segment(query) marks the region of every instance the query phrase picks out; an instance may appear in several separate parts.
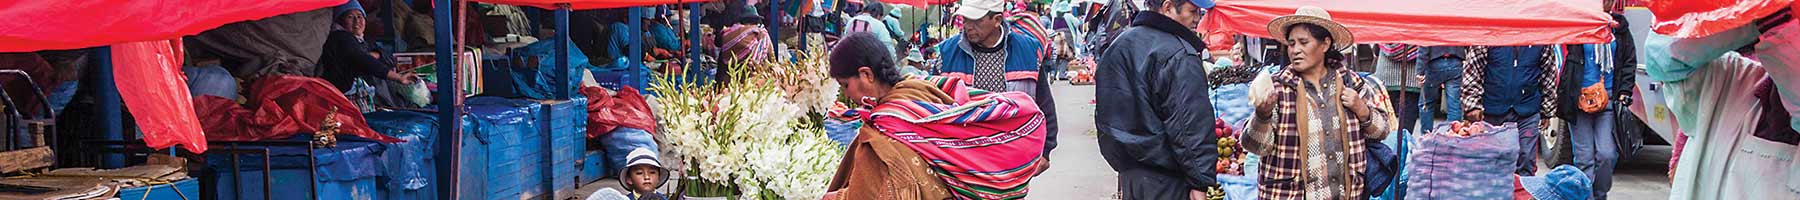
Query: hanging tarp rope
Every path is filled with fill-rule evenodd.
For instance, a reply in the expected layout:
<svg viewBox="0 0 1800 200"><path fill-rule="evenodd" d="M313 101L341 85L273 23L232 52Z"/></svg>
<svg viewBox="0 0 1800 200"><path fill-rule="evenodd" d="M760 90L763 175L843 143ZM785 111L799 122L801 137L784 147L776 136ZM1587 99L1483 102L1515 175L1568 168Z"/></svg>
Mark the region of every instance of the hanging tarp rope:
<svg viewBox="0 0 1800 200"><path fill-rule="evenodd" d="M1648 2L1646 6L1655 16L1655 21L1652 25L1652 30L1657 33L1679 38L1696 38L1706 36L1748 24L1759 18L1769 15L1789 6L1800 6L1792 4L1793 0L1657 0Z"/></svg>
<svg viewBox="0 0 1800 200"><path fill-rule="evenodd" d="M1221 0L1202 20L1199 30L1207 35L1208 49L1228 49L1232 46L1231 36L1237 34L1272 39L1267 33L1266 24L1276 17L1293 14L1299 6L1318 6L1328 11L1333 19L1349 28L1359 43L1398 43L1431 46L1493 45L1497 46L1559 44L1600 43L1611 41L1611 18L1600 9L1603 5L1598 1L1519 0L1371 0L1349 1L1315 0L1265 1L1255 0Z"/></svg>
<svg viewBox="0 0 1800 200"><path fill-rule="evenodd" d="M0 4L0 19L5 19L7 23L0 23L0 52L26 52L42 50L74 49L130 42L165 40L195 34L230 23L260 19L283 14L305 11L343 4L347 0L172 0L150 1L120 0L79 0L75 1L12 1Z"/></svg>

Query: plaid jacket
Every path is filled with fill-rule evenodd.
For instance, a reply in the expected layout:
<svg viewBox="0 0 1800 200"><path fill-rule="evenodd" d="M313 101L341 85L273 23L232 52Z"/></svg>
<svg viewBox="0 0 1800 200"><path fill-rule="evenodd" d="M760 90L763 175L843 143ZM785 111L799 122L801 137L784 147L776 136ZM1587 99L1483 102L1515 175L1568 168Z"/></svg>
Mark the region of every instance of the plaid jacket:
<svg viewBox="0 0 1800 200"><path fill-rule="evenodd" d="M1245 147L1262 156L1258 199L1279 200L1296 200L1305 198L1304 184L1301 180L1306 172L1303 160L1306 156L1302 137L1308 137L1316 133L1304 133L1301 128L1311 123L1322 123L1303 110L1303 104L1325 105L1301 98L1299 89L1301 81L1300 77L1289 70L1280 70L1270 77L1275 83L1273 96L1277 102L1273 113L1258 113L1250 131L1260 139L1246 139ZM1309 106L1304 109L1342 109L1344 127L1356 127L1344 131L1342 140L1345 144L1345 158L1347 169L1343 169L1347 176L1344 197L1352 199L1366 199L1364 192L1364 173L1366 169L1365 139L1379 140L1396 127L1391 105L1386 104L1387 98L1379 82L1370 82L1346 68L1338 67L1336 71L1344 88L1353 88L1364 98L1365 106L1370 106L1369 118L1359 119L1349 115L1349 109Z"/></svg>

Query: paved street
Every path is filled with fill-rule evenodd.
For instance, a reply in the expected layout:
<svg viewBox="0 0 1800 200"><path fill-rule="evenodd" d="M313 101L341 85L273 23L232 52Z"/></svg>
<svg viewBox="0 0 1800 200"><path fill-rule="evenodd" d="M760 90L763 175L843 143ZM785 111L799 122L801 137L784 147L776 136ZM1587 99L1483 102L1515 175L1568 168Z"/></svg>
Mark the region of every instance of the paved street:
<svg viewBox="0 0 1800 200"><path fill-rule="evenodd" d="M1112 171L1099 154L1093 123L1094 106L1090 102L1094 97L1094 87L1090 85L1080 86L1059 82L1052 86L1056 98L1061 130L1058 147L1052 154L1052 167L1050 171L1032 181L1029 199L1065 199L1080 200L1111 199L1117 188L1116 173ZM1648 146L1636 156L1621 162L1617 167L1614 188L1609 199L1666 199L1668 187L1667 171L1671 148L1667 146Z"/></svg>

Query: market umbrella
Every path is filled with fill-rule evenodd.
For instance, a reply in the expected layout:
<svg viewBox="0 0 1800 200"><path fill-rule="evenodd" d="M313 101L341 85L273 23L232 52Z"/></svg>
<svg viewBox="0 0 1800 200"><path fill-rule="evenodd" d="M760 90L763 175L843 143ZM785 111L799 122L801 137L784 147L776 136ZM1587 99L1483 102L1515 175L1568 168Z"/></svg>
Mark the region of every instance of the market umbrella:
<svg viewBox="0 0 1800 200"><path fill-rule="evenodd" d="M1652 30L1658 33L1679 38L1698 38L1742 26L1762 17L1792 6L1800 11L1800 4L1792 4L1793 0L1657 0L1648 2L1646 6L1655 16L1655 21L1652 25Z"/></svg>
<svg viewBox="0 0 1800 200"><path fill-rule="evenodd" d="M1271 39L1266 30L1266 24L1276 17L1292 14L1300 6L1318 6L1328 11L1334 20L1350 29L1358 43L1398 43L1431 46L1447 45L1452 46L1491 45L1499 46L1522 45L1598 43L1611 41L1610 26L1612 22L1610 16L1602 12L1600 1L1520 0L1371 0L1357 1L1301 0L1276 1L1262 0L1220 0L1212 11L1203 18L1199 30L1207 35L1209 49L1221 50L1232 47L1231 36L1238 34Z"/></svg>

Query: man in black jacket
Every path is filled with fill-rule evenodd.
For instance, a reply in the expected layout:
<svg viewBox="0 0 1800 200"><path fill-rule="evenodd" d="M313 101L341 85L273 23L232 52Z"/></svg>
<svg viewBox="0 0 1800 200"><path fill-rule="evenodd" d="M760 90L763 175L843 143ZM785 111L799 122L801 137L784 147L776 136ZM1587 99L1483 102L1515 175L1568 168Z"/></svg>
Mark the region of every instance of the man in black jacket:
<svg viewBox="0 0 1800 200"><path fill-rule="evenodd" d="M1208 96L1208 85L1204 69L1205 45L1193 30L1206 9L1214 4L1209 0L1151 0L1145 4L1155 12L1140 12L1132 22L1131 27L1122 32L1102 56L1096 77L1097 114L1096 121L1101 152L1112 168L1119 173L1119 186L1125 199L1207 199L1206 188L1216 188L1214 165L1218 157L1217 140L1213 130L1214 114Z"/></svg>

